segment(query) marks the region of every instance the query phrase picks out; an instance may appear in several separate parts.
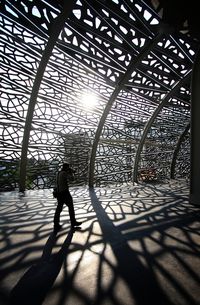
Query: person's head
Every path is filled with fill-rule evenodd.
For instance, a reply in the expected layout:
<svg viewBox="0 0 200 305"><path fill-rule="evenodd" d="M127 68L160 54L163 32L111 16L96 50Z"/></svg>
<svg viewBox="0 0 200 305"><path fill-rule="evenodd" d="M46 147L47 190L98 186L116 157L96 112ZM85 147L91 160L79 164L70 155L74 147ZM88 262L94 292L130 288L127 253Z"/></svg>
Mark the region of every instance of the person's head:
<svg viewBox="0 0 200 305"><path fill-rule="evenodd" d="M62 170L66 171L70 169L70 167L68 163L63 163Z"/></svg>

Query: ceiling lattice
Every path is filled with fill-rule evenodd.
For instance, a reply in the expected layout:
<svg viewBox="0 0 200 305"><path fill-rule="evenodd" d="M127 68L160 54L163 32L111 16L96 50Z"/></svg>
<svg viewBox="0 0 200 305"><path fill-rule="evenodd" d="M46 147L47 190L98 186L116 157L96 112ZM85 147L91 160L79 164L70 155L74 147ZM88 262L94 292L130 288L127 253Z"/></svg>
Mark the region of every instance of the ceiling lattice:
<svg viewBox="0 0 200 305"><path fill-rule="evenodd" d="M172 176L189 179L189 156L190 152L189 139L190 131L187 127L190 121L190 87L192 67L198 46L198 36L190 34L194 27L191 23L187 30L171 23L167 17L164 2L155 7L155 1L115 0L106 1L96 0L60 1L52 0L16 1L2 0L0 14L0 59L1 63L0 112L0 130L1 134L0 155L1 160L0 175L1 190L19 187L20 179L26 178L26 189L54 187L55 173L63 161L70 162L76 171L76 183L86 183L98 185L113 183L129 183L138 179L147 180L161 180L168 179ZM27 155L27 164L21 165ZM28 142L26 147L25 140L28 135ZM60 26L61 31L57 33Z"/></svg>

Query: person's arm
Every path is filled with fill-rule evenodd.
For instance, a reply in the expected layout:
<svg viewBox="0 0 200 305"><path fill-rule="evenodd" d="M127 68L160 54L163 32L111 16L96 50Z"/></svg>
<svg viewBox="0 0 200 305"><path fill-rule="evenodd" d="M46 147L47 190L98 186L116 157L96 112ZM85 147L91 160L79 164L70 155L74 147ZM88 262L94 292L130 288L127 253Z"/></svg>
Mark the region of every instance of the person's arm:
<svg viewBox="0 0 200 305"><path fill-rule="evenodd" d="M67 173L68 175L68 179L72 181L74 181L74 175L75 171L72 169L70 167Z"/></svg>

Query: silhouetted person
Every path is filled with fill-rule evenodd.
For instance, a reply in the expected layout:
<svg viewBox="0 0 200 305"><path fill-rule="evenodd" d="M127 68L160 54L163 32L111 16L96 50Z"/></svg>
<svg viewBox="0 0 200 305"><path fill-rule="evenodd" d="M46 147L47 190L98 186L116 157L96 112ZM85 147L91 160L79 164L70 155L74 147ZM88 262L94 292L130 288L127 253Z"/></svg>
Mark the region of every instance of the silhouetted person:
<svg viewBox="0 0 200 305"><path fill-rule="evenodd" d="M71 224L72 227L79 226L83 223L81 222L76 221L75 216L73 201L72 197L69 191L69 188L68 181L73 179L73 176L74 172L70 167L68 163L64 163L60 172L58 172L57 177L57 187L58 191L57 202L57 206L54 217L54 230L55 232L59 230L60 230L61 226L59 223L60 219L60 214L62 211L64 203L68 206L69 213Z"/></svg>

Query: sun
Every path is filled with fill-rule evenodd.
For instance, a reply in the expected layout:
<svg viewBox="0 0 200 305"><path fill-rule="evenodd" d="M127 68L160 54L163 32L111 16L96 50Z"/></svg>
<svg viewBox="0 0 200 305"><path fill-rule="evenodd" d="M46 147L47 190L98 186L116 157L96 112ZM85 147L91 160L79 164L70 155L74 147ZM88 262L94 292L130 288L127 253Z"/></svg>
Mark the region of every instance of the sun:
<svg viewBox="0 0 200 305"><path fill-rule="evenodd" d="M97 104L98 100L96 95L94 93L90 92L86 92L82 94L81 99L82 106L86 109L94 109Z"/></svg>

